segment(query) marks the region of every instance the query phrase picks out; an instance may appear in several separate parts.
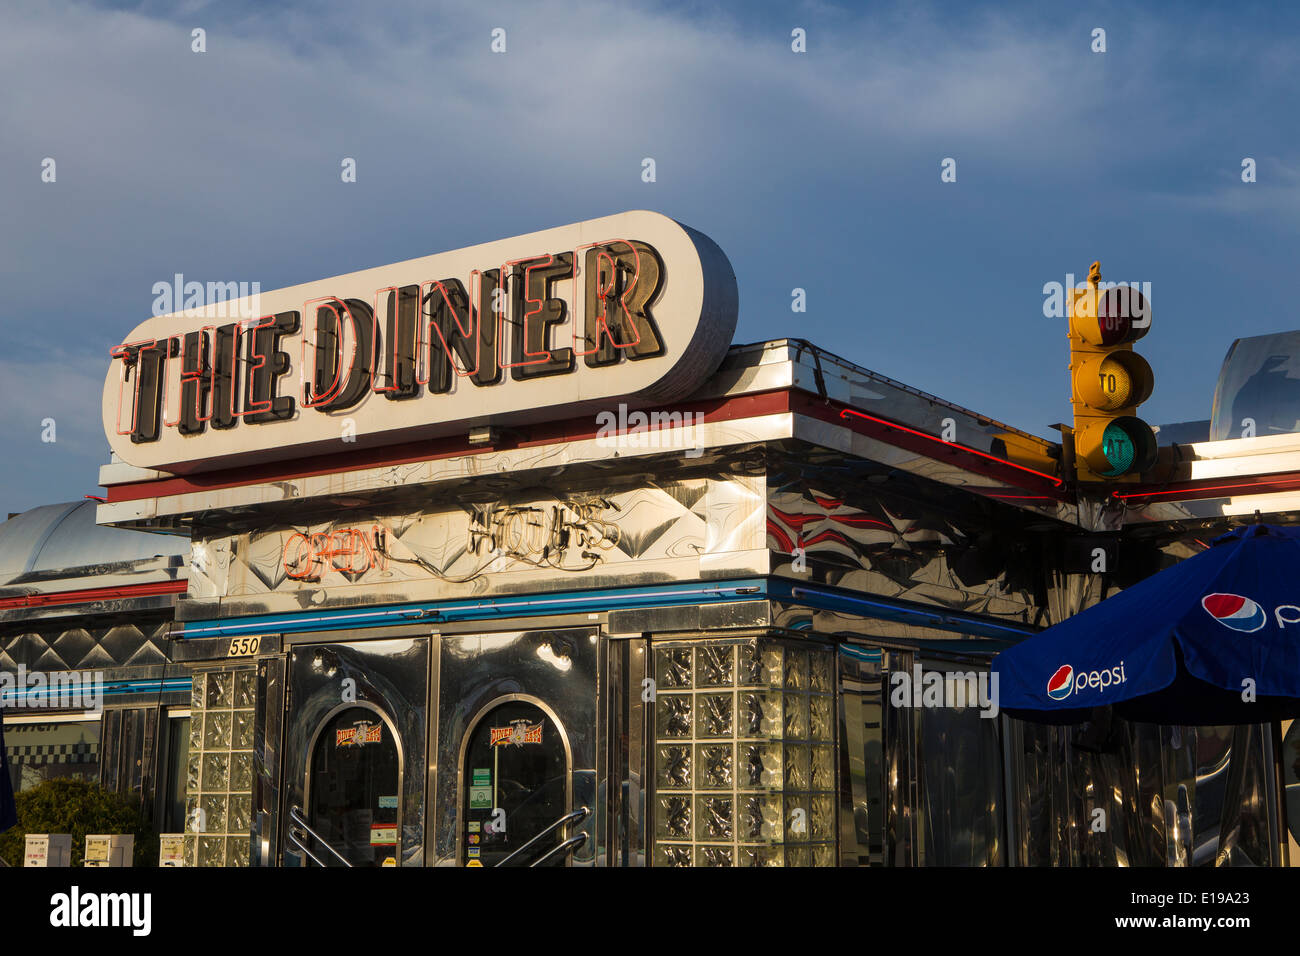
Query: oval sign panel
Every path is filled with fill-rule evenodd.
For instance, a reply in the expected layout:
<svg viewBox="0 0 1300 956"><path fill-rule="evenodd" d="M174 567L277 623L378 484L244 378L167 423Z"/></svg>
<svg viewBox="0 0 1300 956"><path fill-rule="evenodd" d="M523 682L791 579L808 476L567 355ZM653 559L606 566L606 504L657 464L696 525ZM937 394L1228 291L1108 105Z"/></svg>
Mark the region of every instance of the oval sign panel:
<svg viewBox="0 0 1300 956"><path fill-rule="evenodd" d="M103 398L103 421L111 447L121 460L138 467L182 473L451 435L489 424L519 424L595 413L627 400L659 405L689 396L718 368L730 344L737 317L736 278L723 252L706 236L655 212L635 211L240 298L203 304L200 291L186 309L142 322L113 352Z"/></svg>

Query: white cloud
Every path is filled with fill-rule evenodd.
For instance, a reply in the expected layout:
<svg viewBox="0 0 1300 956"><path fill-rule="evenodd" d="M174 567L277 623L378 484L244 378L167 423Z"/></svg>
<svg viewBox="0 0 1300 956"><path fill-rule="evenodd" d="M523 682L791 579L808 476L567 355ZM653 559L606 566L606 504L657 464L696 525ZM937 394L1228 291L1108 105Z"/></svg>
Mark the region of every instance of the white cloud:
<svg viewBox="0 0 1300 956"><path fill-rule="evenodd" d="M0 436L29 438L31 418L49 407L76 442L95 447L107 346L148 315L153 283L179 272L200 280L259 281L267 289L630 208L655 207L714 234L727 229L750 259L735 258L743 304L752 301L746 285L768 282L775 255L795 256L812 283L819 261L897 229L917 256L969 257L971 250L935 247L926 220L969 204L1025 249L1038 244L1010 209L1035 191L1057 197L1099 179L1135 199L1180 202L1195 210L1295 222L1300 190L1293 166L1263 156L1257 185L1176 175L1190 160L1211 171L1261 146L1238 143L1241 118L1270 114L1269 91L1295 85L1289 37L1225 31L1222 17L1173 31L1158 16L1107 11L1109 53L1088 52L1091 13L1038 19L909 4L859 11L810 2L777 16L744 6L725 12L593 0L551 0L486 7L472 0L295 6L189 3L181 13L146 4L130 12L54 0L7 7L0 37L0 168L7 229L0 236L6 410ZM1196 69L1217 77L1223 58L1259 83L1254 99L1214 94ZM941 157L960 160L961 201L939 208L917 183L936 189ZM864 203L899 211L894 221L863 223L853 219ZM650 190L638 180L642 156L656 157L660 181ZM357 158L359 183L340 183L339 160ZM790 52L789 29L806 27L809 53ZM58 184L38 181L44 156L58 159ZM490 30L507 28L509 53L490 53ZM208 53L190 52L190 29L206 29ZM48 353L80 343L89 357L64 360ZM861 344L849 336L818 343L850 353ZM943 335L943 315L923 317ZM989 386L966 382L967 396Z"/></svg>

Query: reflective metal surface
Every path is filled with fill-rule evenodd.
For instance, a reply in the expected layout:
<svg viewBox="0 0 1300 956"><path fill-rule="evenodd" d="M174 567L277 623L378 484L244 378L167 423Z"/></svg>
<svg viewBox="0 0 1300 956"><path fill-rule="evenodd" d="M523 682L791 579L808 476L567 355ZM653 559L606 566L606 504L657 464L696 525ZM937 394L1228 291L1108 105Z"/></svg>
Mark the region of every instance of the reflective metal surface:
<svg viewBox="0 0 1300 956"><path fill-rule="evenodd" d="M549 714L553 723L548 732L562 734L570 776L563 813L596 804L599 695L597 685L599 656L603 652L602 639L593 627L468 635L444 635L438 639L439 677L436 753L436 802L431 865L465 865L471 833L463 816L471 782L464 765L470 733L477 731L480 718L505 701L518 700L530 702ZM563 829L566 839L585 833L589 838L573 850L571 865L591 865L597 860L594 813Z"/></svg>
<svg viewBox="0 0 1300 956"><path fill-rule="evenodd" d="M1074 507L1041 495L1018 495L1007 481L958 464L938 449L970 448L979 454L965 460L1030 461L1051 471L1054 444L869 371L800 340L778 340L750 346L733 346L719 372L689 400L716 409L716 398L736 399L780 389L815 395L900 424L936 439L934 450L924 453L863 436L843 420L825 421L786 412L717 420L706 411L703 423L680 431L670 442L679 452L665 456L662 442L580 439L321 475L208 489L200 493L169 494L142 501L125 501L99 505L99 521L117 524L156 523L228 510L243 512L256 508L272 513L311 503L342 505L352 496L378 497L437 484L445 494L468 480L530 472L581 480L582 474L622 468L628 460L655 458L651 471L675 475L693 462L680 452L712 456L737 446L796 437L837 452L883 463L894 469L1011 502L1015 507L1068 520ZM105 480L131 480L110 474Z"/></svg>
<svg viewBox="0 0 1300 956"><path fill-rule="evenodd" d="M1270 820L1277 818L1271 757L1258 725L1231 728L1166 726L1109 720L1103 716L1079 727L1058 727L1008 720L1015 812L1016 862L1022 865L1079 866L1274 866L1279 860Z"/></svg>
<svg viewBox="0 0 1300 956"><path fill-rule="evenodd" d="M983 716L975 701L966 701L963 706L912 708L918 736L918 767L922 783L919 827L922 832L920 865L928 866L988 867L1005 865L1002 756L998 720ZM973 668L933 659L922 662L923 672L941 671L975 672Z"/></svg>
<svg viewBox="0 0 1300 956"><path fill-rule="evenodd" d="M890 782L885 772L883 732L885 697L884 655L880 649L854 645L841 645L838 652L839 680L839 828L840 866L882 866L888 858L885 846L885 810Z"/></svg>
<svg viewBox="0 0 1300 956"><path fill-rule="evenodd" d="M66 577L74 570L126 564L162 557L182 556L188 553L186 537L124 530L96 524L96 501L84 500L39 506L0 522L0 584L6 584L21 576L44 572L57 572Z"/></svg>
<svg viewBox="0 0 1300 956"><path fill-rule="evenodd" d="M607 731L601 736L607 751L598 787L598 794L604 798L605 818L600 825L601 863L612 866L646 866L646 788L645 784L648 705L647 683L648 641L636 638L608 641L604 725Z"/></svg>
<svg viewBox="0 0 1300 956"><path fill-rule="evenodd" d="M552 834L570 824L580 822L592 813L589 807L583 806L562 816L538 833L496 865L504 867L510 865ZM546 855L528 865L535 866L545 862L554 852L564 850L569 843L575 847L586 840L588 835L585 831L566 840L561 833L561 842L547 851Z"/></svg>
<svg viewBox="0 0 1300 956"><path fill-rule="evenodd" d="M259 702L254 725L252 813L252 866L273 866L278 857L279 835L282 821L279 814L283 765L284 726L287 660L283 655L257 662L257 698Z"/></svg>
<svg viewBox="0 0 1300 956"><path fill-rule="evenodd" d="M119 667L141 668L165 667L170 658L168 634L171 623L169 614L152 611L147 613L123 614L109 619L84 617L80 620L55 619L25 622L0 636L0 669L16 671L20 664L29 670L60 671L85 669L104 670ZM145 670L128 670L127 674L137 677L147 677Z"/></svg>
<svg viewBox="0 0 1300 956"><path fill-rule="evenodd" d="M310 827L300 807L292 806L288 812L289 824L286 830L286 839L292 846L321 867L332 865L326 862L311 849L312 844L344 867L352 867L351 863L334 849L326 839Z"/></svg>
<svg viewBox="0 0 1300 956"><path fill-rule="evenodd" d="M674 481L656 481L640 475L604 482L601 491L565 490L562 494L535 485L510 493L483 490L462 500L448 499L441 508L403 513L370 513L350 519L265 528L231 536L195 540L185 617L245 614L496 594L681 580L766 569L766 561L749 558L764 552L762 478L719 474Z"/></svg>
<svg viewBox="0 0 1300 956"><path fill-rule="evenodd" d="M372 710L395 734L399 760L398 831L397 864L420 865L424 856L424 776L422 769L426 756L426 706L429 639L399 639L346 643L296 645L289 654L289 700L284 752L283 806L312 807L309 772L313 748L325 723L342 709L360 706ZM283 865L303 865L303 855L285 839L281 857ZM356 807L357 814L372 808Z"/></svg>
<svg viewBox="0 0 1300 956"><path fill-rule="evenodd" d="M1046 538L1030 530L1031 520L1012 506L976 505L971 496L936 485L923 486L908 474L867 461L855 461L815 449L770 449L766 514L766 543L773 556L773 572L811 583L830 584L856 591L1028 623L1040 622L1044 571L1052 565L1039 546Z"/></svg>
<svg viewBox="0 0 1300 956"><path fill-rule="evenodd" d="M1300 342L1300 330L1236 339L1229 348L1217 382L1212 408L1210 438L1216 441L1243 437L1243 429L1260 436L1300 431Z"/></svg>

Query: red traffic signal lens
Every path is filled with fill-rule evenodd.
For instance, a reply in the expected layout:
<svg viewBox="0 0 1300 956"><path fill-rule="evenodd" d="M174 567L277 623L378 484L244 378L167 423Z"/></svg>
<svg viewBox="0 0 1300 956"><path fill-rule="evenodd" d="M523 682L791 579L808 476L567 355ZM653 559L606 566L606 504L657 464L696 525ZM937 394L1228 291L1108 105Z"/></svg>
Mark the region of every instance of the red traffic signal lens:
<svg viewBox="0 0 1300 956"><path fill-rule="evenodd" d="M1145 335L1150 325L1150 305L1138 289L1125 286L1121 286L1097 293L1096 318L1098 340L1092 344L1104 346L1117 345L1137 340Z"/></svg>

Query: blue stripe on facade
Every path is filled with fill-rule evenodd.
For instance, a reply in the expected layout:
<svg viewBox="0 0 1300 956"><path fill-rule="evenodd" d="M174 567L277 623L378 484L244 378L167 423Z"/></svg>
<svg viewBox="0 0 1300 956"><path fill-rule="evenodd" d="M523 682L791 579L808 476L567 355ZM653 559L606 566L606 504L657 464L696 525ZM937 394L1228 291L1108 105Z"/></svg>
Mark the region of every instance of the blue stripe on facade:
<svg viewBox="0 0 1300 956"><path fill-rule="evenodd" d="M5 693L5 705L12 707L30 706L32 702L42 701L55 694L84 698L100 692L105 697L133 694L154 694L192 690L192 678L170 678L163 680L105 680L98 692L93 684L83 682L29 690L15 689ZM47 673L32 670L28 673Z"/></svg>
<svg viewBox="0 0 1300 956"><path fill-rule="evenodd" d="M1005 623L962 612L952 612L880 597L865 597L828 586L806 586L784 579L773 579L767 595L770 599L818 609L838 611L948 631L1015 642L1036 634L1041 629L1026 625Z"/></svg>
<svg viewBox="0 0 1300 956"><path fill-rule="evenodd" d="M764 587L762 578L737 581L566 592L546 597L524 596L480 600L433 602L370 610L355 609L260 616L230 620L191 621L177 638L184 639L258 632L275 633L341 629L421 621L432 623L497 619L535 615L594 612L662 606L676 606L762 598Z"/></svg>
<svg viewBox="0 0 1300 956"><path fill-rule="evenodd" d="M187 622L177 640L256 633L289 633L393 625L415 621L435 623L619 610L768 599L811 608L839 611L1006 641L1017 641L1038 632L1028 625L1006 624L966 613L945 611L885 598L866 598L828 586L806 587L782 578L749 578L725 581L564 592L543 597L532 595L491 599L432 602L367 609L356 608ZM796 629L810 629L811 620L797 622Z"/></svg>

